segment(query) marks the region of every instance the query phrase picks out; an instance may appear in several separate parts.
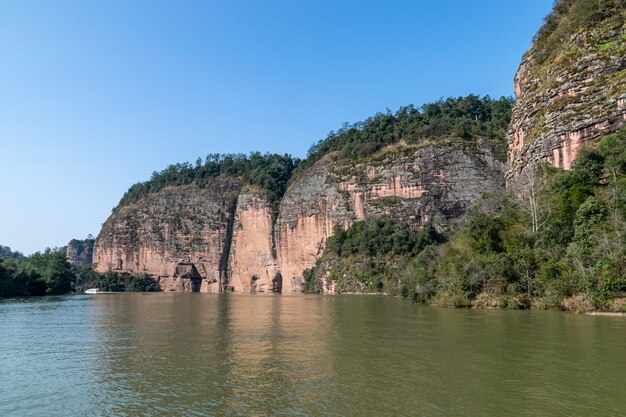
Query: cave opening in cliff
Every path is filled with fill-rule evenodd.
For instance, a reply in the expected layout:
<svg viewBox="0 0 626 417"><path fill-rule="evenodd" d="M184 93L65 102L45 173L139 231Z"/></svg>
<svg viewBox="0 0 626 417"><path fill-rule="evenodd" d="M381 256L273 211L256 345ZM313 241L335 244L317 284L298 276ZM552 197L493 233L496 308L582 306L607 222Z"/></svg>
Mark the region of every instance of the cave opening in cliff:
<svg viewBox="0 0 626 417"><path fill-rule="evenodd" d="M253 275L250 280L250 291L252 292L256 292L257 290L257 284L260 279L260 277L256 275Z"/></svg>
<svg viewBox="0 0 626 417"><path fill-rule="evenodd" d="M282 291L282 274L278 271L272 281L272 291L276 293L281 293Z"/></svg>

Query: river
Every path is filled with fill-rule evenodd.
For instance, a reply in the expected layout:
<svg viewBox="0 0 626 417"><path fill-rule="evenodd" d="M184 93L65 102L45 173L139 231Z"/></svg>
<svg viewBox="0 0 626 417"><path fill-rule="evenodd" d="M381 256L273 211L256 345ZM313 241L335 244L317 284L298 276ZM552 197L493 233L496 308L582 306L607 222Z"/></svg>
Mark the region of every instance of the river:
<svg viewBox="0 0 626 417"><path fill-rule="evenodd" d="M383 296L343 296L156 293L53 297L0 301L0 416L172 416L181 415L240 416L612 416L626 416L626 319L621 317L594 317L542 311L475 311L416 306L405 300Z"/></svg>

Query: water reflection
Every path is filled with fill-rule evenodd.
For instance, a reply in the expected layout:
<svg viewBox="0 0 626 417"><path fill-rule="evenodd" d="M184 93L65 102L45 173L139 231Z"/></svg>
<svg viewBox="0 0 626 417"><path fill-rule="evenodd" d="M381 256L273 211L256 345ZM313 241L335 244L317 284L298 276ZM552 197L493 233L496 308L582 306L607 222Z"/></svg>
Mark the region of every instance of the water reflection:
<svg viewBox="0 0 626 417"><path fill-rule="evenodd" d="M575 316L561 313L529 311L471 311L421 307L390 297L329 296L172 294L168 293L67 297L0 303L0 415L36 416L97 415L111 416L166 415L262 416L267 415L353 416L384 415L463 416L499 415L522 416L566 415L571 416L617 416L626 406L621 380L626 370L626 322L623 318Z"/></svg>
<svg viewBox="0 0 626 417"><path fill-rule="evenodd" d="M308 326L303 324L318 322L316 297L311 298L312 303L302 303L304 297L266 295L248 296L228 295L214 296L187 294L159 294L158 296L100 297L94 301L92 319L98 330L98 351L97 371L100 389L94 392L90 400L106 405L107 413L133 415L153 403L168 410L184 412L190 408L207 411L219 415L253 415L307 408L306 390L301 387L318 385L322 376L330 373L331 363L321 357L328 354L324 326Z"/></svg>

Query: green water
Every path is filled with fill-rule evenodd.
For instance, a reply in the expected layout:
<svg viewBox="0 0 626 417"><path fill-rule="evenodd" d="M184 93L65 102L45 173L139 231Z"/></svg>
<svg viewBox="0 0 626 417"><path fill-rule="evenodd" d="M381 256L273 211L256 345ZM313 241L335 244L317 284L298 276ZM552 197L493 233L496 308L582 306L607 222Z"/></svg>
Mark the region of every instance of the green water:
<svg viewBox="0 0 626 417"><path fill-rule="evenodd" d="M404 300L381 296L310 296L300 295L118 294L0 302L0 416L141 416L162 415L271 416L626 416L626 319L619 317L592 317L540 311L469 311L414 306Z"/></svg>

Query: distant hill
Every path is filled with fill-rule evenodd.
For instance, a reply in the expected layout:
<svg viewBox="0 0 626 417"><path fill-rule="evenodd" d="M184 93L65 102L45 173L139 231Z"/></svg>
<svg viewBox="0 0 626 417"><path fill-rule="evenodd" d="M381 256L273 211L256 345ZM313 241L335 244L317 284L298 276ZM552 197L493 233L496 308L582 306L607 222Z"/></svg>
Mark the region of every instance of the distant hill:
<svg viewBox="0 0 626 417"><path fill-rule="evenodd" d="M21 252L16 251L12 251L10 247L0 245L0 258L5 259L7 259L22 260L26 258Z"/></svg>

